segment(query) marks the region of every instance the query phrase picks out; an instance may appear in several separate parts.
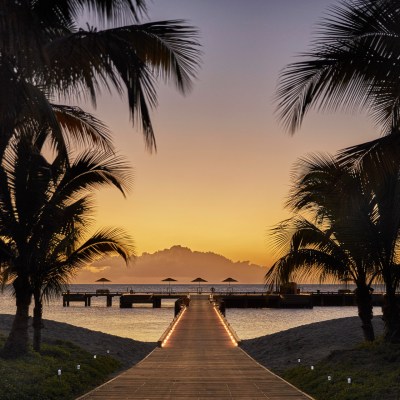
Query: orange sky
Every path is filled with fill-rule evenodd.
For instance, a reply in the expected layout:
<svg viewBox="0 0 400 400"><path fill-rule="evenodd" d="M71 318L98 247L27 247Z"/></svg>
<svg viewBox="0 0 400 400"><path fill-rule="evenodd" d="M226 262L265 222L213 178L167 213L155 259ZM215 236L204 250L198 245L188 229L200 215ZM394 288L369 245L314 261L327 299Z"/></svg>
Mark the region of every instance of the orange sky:
<svg viewBox="0 0 400 400"><path fill-rule="evenodd" d="M273 257L268 246L267 230L287 216L283 206L290 182L290 174L294 161L307 153L319 151L330 152L377 137L378 133L366 116L313 114L307 117L301 130L293 138L285 133L276 120L272 100L280 69L295 59L295 54L306 50L316 23L328 5L335 3L328 0L251 0L247 2L236 0L154 0L149 7L150 20L184 18L200 29L204 55L202 67L192 93L184 98L172 88L159 85L159 107L153 114L159 153L153 155L146 152L141 135L129 122L127 105L117 97L103 96L95 113L113 130L117 149L131 161L135 174L134 188L126 200L115 191L102 191L99 196L99 224L122 226L134 236L138 256L143 252L153 252L179 244L198 251L211 251L225 256L234 261L246 260L261 265L270 265Z"/></svg>

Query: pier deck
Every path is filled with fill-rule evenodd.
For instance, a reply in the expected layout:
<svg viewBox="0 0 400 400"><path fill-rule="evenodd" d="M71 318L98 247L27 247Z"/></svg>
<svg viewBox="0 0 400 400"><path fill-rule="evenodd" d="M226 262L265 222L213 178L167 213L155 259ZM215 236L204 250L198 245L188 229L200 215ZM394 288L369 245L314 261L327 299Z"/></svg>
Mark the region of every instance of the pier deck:
<svg viewBox="0 0 400 400"><path fill-rule="evenodd" d="M112 380L80 398L81 400L160 399L248 399L293 400L306 400L311 398L264 368L233 343L213 307L208 300L208 296L192 296L190 305L183 314L170 337L163 347L155 349L147 358Z"/></svg>

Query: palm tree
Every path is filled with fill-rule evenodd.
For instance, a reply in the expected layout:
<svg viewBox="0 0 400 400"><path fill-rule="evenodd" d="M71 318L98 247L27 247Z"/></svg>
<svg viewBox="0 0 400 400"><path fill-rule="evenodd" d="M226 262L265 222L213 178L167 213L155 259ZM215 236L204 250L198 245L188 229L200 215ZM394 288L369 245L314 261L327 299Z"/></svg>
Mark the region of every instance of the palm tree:
<svg viewBox="0 0 400 400"><path fill-rule="evenodd" d="M385 338L387 341L400 343L400 308L396 294L400 281L400 255L399 251L400 239L400 168L398 165L396 170L393 169L391 173L387 172L383 178L377 178L376 174L369 177L369 184L373 190L375 208L374 209L376 217L375 222L375 229L376 233L375 242L377 246L377 250L376 265L379 270L380 279L385 285L385 302L382 308L385 325Z"/></svg>
<svg viewBox="0 0 400 400"><path fill-rule="evenodd" d="M84 236L87 226L87 212L92 209L92 204L83 205L81 200L65 208L60 208L57 212L64 211L68 218L59 218L65 220L58 228L59 232L52 232L46 231L45 238L41 237L38 246L31 281L34 302L33 321L34 332L33 341L33 347L35 351L40 351L41 343L41 330L43 326L42 317L44 301L61 294L65 289L77 270L86 265L105 256L120 256L127 265L133 254L133 248L130 237L123 231L115 228L102 229L96 232L84 242L80 241L80 236Z"/></svg>
<svg viewBox="0 0 400 400"><path fill-rule="evenodd" d="M65 169L57 170L57 176L52 175L47 192L52 194L47 196L46 204L43 205L45 209L41 216L41 225L48 227L41 235L36 237L37 242L34 248L36 252L33 256L35 260L34 269L31 279L31 284L33 288L34 308L34 339L33 344L36 351L40 350L42 319L42 308L43 300L55 295L59 295L69 280L79 268L107 255L114 256L121 256L127 264L133 252L133 247L128 235L119 229L103 229L95 233L84 242L81 240L86 237L91 220L94 205L92 196L82 196L89 179L99 179L95 175L103 172L102 170L108 163L111 168L110 154L105 153L95 157L95 153L88 153ZM85 180L79 179L81 174L85 174ZM97 182L101 187L105 182Z"/></svg>
<svg viewBox="0 0 400 400"><path fill-rule="evenodd" d="M400 312L394 294L398 284L398 260L397 250L398 236L398 199L385 197L396 192L386 186L389 182L393 185L397 186L400 140L400 115L399 111L400 97L400 48L399 44L400 30L400 0L356 0L341 3L331 8L329 15L321 21L319 33L310 52L303 54L306 60L288 65L282 72L277 94L279 116L288 130L292 133L299 128L307 112L312 108L336 110L340 108L352 110L364 109L370 114L386 136L373 141L342 150L339 154L340 161L345 165L352 166L366 176L371 184L372 190L380 201L376 206L382 213L382 219L376 222L377 240L380 244L380 250L376 255L376 266L380 271L381 278L385 281L387 293L386 297L387 303L383 310L386 324L386 339L400 342ZM375 192L378 188L383 190L382 195Z"/></svg>
<svg viewBox="0 0 400 400"><path fill-rule="evenodd" d="M0 82L4 95L0 103L1 126L0 139L0 151L12 135L16 122L26 114L43 115L49 98L65 98L69 100L87 98L95 105L101 89L116 90L120 95L126 92L132 121L141 123L147 147L151 150L156 148L154 134L149 110L157 105L155 82L160 79L166 82L173 82L181 93L189 92L200 62L200 56L197 30L178 20L138 24L140 16L146 12L146 0L124 0L120 1L100 0L55 0L51 2L44 0L30 0L15 2L2 2L0 24ZM81 17L94 19L99 22L100 28L87 24L86 28L80 27Z"/></svg>
<svg viewBox="0 0 400 400"><path fill-rule="evenodd" d="M371 285L378 274L375 264L376 251L374 217L374 206L362 176L339 164L332 157L314 156L300 162L298 176L291 191L287 205L296 213L305 212L313 218L313 223L300 214L279 224L273 231L274 242L282 255L273 265L266 276L266 283L273 284L287 282L294 277L302 279L319 276L320 280L351 278L356 286L356 296L359 316L361 320L365 340L373 341L375 337L372 322L372 292Z"/></svg>
<svg viewBox="0 0 400 400"><path fill-rule="evenodd" d="M28 347L28 316L32 296L34 294L37 306L35 324L37 329L41 316L41 300L52 292L57 292L65 280L84 262L105 254L120 254L126 261L132 249L128 236L114 230L102 231L94 235L82 244L93 207L91 191L99 187L108 186L115 187L124 194L129 185L129 167L113 153L92 150L84 153L69 165L62 161L66 158L57 156L50 161L44 157L42 150L44 145L40 131L35 137L24 134L14 136L5 153L0 168L0 258L3 282L11 280L15 294L17 309L12 328L3 350L4 356L15 357L26 352Z"/></svg>

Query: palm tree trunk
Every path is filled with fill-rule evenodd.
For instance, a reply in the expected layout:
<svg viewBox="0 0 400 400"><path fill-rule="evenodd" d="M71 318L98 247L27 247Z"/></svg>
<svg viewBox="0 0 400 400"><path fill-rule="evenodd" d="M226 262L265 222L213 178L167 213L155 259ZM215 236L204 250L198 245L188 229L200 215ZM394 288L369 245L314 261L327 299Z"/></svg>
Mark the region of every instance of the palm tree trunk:
<svg viewBox="0 0 400 400"><path fill-rule="evenodd" d="M384 297L384 304L382 308L383 316L383 320L385 324L385 330L384 337L387 342L396 343L400 343L400 309L395 293L395 289L387 284L386 289L386 293Z"/></svg>
<svg viewBox="0 0 400 400"><path fill-rule="evenodd" d="M358 285L355 291L358 310L358 314L362 322L362 327L364 338L367 341L371 342L375 340L374 329L372 323L373 313L372 296L372 292L370 287L366 285Z"/></svg>
<svg viewBox="0 0 400 400"><path fill-rule="evenodd" d="M34 296L34 300L33 323L33 349L38 352L40 351L41 347L41 341L42 321L42 317L43 307L42 302L40 298L40 293L39 295L35 293Z"/></svg>
<svg viewBox="0 0 400 400"><path fill-rule="evenodd" d="M17 277L13 283L16 299L16 312L10 333L5 343L2 353L3 357L8 358L16 358L27 353L29 348L28 326L29 320L29 309L32 296L28 279Z"/></svg>

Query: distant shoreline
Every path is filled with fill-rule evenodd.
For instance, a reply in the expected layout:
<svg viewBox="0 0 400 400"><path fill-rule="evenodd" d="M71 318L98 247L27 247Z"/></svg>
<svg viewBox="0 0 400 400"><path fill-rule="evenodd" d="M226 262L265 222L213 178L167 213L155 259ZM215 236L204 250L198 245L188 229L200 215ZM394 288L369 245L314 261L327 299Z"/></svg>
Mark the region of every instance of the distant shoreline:
<svg viewBox="0 0 400 400"><path fill-rule="evenodd" d="M348 317L305 325L253 339L243 340L241 347L251 356L266 367L278 373L298 364L298 358L304 365L311 365L328 356L332 351L352 348L363 341L360 318L356 317ZM43 340L52 341L59 339L69 341L94 354L108 354L117 359L122 363L124 369L128 368L139 362L157 346L155 342L143 342L91 330L64 323L44 319ZM11 327L13 315L5 314L0 314L0 333L7 335ZM380 316L376 316L373 320L375 331L377 336L383 333L383 323Z"/></svg>

